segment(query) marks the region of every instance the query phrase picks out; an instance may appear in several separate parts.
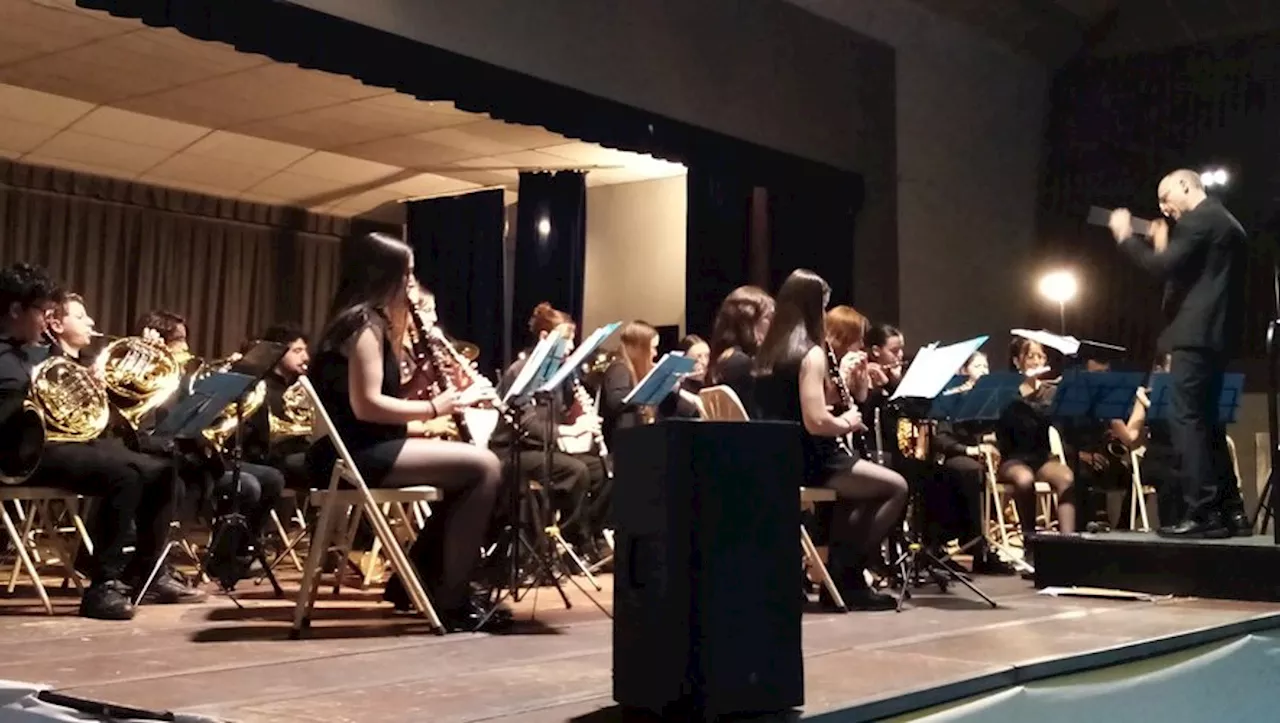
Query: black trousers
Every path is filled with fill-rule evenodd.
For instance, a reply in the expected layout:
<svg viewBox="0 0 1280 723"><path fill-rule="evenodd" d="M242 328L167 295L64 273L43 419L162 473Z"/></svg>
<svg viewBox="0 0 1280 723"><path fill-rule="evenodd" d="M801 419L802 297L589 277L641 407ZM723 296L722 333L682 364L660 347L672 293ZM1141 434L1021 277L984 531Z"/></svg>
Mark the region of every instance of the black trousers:
<svg viewBox="0 0 1280 723"><path fill-rule="evenodd" d="M985 487L985 466L982 461L963 455L949 457L943 462L938 479L941 484L936 497L930 503L931 509L936 509L939 517L946 515L948 531L960 533L962 544L983 534L981 526ZM975 559L984 559L987 555L989 546L984 540L971 549Z"/></svg>
<svg viewBox="0 0 1280 723"><path fill-rule="evenodd" d="M545 488L553 510L560 513L560 528L567 541L573 544L587 540L605 524L608 512L609 497L603 463L596 455L572 455L553 450L549 467L544 451L527 449L519 451L519 463L524 479L539 481ZM507 464L508 455L498 452L501 459Z"/></svg>
<svg viewBox="0 0 1280 723"><path fill-rule="evenodd" d="M255 533L260 533L271 510L275 508L279 501L285 488L285 476L280 470L269 466L244 462L241 465L241 476L239 482L238 511L245 516L249 528ZM227 472L214 484L214 492L219 501L230 497L236 490L232 472Z"/></svg>
<svg viewBox="0 0 1280 723"><path fill-rule="evenodd" d="M1218 409L1226 360L1222 355L1207 349L1184 349L1172 351L1172 384L1170 406L1170 430L1173 444L1180 454L1179 475L1181 479L1186 518L1198 520L1213 512L1229 512L1242 505L1226 440L1226 425L1217 422Z"/></svg>
<svg viewBox="0 0 1280 723"><path fill-rule="evenodd" d="M94 526L95 552L89 574L94 582L145 576L157 560L167 539L178 493L178 480L174 464L163 458L133 452L116 439L102 439L84 443L53 443L45 448L37 472L28 482L32 485L52 487L99 498L99 504ZM135 524L137 532L134 557L130 561L123 551Z"/></svg>

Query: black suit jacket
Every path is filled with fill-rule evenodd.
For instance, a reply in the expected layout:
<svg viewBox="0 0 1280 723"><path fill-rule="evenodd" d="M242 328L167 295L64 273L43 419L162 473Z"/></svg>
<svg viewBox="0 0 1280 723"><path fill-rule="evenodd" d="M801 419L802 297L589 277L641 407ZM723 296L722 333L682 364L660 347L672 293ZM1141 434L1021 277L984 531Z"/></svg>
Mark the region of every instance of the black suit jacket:
<svg viewBox="0 0 1280 723"><path fill-rule="evenodd" d="M1167 250L1157 254L1151 245L1133 235L1119 244L1122 251L1151 274L1164 281L1163 309L1166 326L1160 337L1160 349L1167 351L1183 348L1203 348L1230 356L1236 351L1241 341L1245 308L1245 281L1247 258L1246 234L1240 223L1216 199L1208 198L1184 215L1171 230Z"/></svg>

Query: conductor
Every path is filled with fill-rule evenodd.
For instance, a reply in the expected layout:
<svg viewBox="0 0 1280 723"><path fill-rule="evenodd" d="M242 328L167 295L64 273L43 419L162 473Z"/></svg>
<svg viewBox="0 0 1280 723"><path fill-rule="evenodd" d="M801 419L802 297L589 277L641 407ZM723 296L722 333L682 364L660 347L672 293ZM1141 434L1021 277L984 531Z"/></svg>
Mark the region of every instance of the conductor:
<svg viewBox="0 0 1280 723"><path fill-rule="evenodd" d="M1159 208L1174 224L1172 231L1164 218L1151 222L1151 243L1135 236L1129 209L1115 209L1108 222L1121 251L1165 284L1162 307L1165 323L1158 347L1171 353L1172 388L1170 429L1174 447L1180 451L1179 469L1185 506L1182 518L1157 530L1162 537L1215 538L1252 534L1252 526L1244 512L1227 445L1225 426L1217 421L1218 402L1225 368L1241 341L1245 308L1246 234L1238 220L1217 200L1207 196L1198 173L1181 168L1163 178L1158 187Z"/></svg>

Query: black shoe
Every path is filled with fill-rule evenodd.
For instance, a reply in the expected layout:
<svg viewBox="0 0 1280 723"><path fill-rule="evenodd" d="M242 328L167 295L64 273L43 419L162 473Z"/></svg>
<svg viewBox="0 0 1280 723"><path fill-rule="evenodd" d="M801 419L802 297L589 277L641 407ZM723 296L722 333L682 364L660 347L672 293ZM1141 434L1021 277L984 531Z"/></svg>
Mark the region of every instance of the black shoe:
<svg viewBox="0 0 1280 723"><path fill-rule="evenodd" d="M204 602L208 594L197 588L190 586L184 578L175 571L169 568L164 568L158 572L155 578L142 597L142 604L190 604ZM131 588L136 592L145 583L145 579L137 581Z"/></svg>
<svg viewBox="0 0 1280 723"><path fill-rule="evenodd" d="M486 600L478 597L471 597L463 605L453 609L440 610L439 615L447 632L477 632L502 633L510 629L513 623L513 616L510 610L504 606L499 606L491 614Z"/></svg>
<svg viewBox="0 0 1280 723"><path fill-rule="evenodd" d="M1160 528L1156 533L1162 537L1177 539L1223 539L1231 536L1232 531L1223 520L1222 516L1216 513L1211 513L1203 520L1186 519L1177 524Z"/></svg>
<svg viewBox="0 0 1280 723"><path fill-rule="evenodd" d="M975 558L972 567L972 573L977 574L999 576L1011 576L1018 573L1011 565L995 556L987 556L985 557Z"/></svg>
<svg viewBox="0 0 1280 723"><path fill-rule="evenodd" d="M1236 510L1227 515L1226 521L1234 536L1243 537L1251 537L1254 533L1253 523L1249 519L1247 514L1242 510Z"/></svg>
<svg viewBox="0 0 1280 723"><path fill-rule="evenodd" d="M896 598L890 595L875 592L868 587L864 587L848 591L842 591L842 596L850 610L869 611L880 611L893 610L897 608L898 602Z"/></svg>
<svg viewBox="0 0 1280 723"><path fill-rule="evenodd" d="M78 614L83 617L104 620L131 620L135 614L128 587L118 580L110 580L92 585L84 592Z"/></svg>

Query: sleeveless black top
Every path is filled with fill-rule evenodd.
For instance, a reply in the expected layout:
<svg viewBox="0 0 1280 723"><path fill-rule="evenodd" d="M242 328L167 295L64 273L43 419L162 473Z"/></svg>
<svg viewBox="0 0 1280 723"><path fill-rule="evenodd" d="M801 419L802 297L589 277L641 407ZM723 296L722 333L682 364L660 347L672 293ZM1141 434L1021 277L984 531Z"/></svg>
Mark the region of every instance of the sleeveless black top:
<svg viewBox="0 0 1280 723"><path fill-rule="evenodd" d="M382 424L363 421L357 418L352 408L348 378L350 361L341 348L326 342L311 362L308 374L333 425L368 483L374 487L389 472L407 436L407 424ZM390 341L385 320L377 317L358 329L350 338L354 339L368 327L381 339L383 365L382 395L399 397L400 391L400 372L394 347ZM337 457L336 450L327 436L312 446L307 455L308 463L319 483L325 484Z"/></svg>
<svg viewBox="0 0 1280 723"><path fill-rule="evenodd" d="M804 461L804 477L806 485L815 486L822 484L833 474L850 470L855 460L840 449L835 438L811 435L803 426L803 417L800 399L800 364L776 365L772 373L756 376L754 386L754 399L761 417L768 420L799 422L801 426Z"/></svg>

